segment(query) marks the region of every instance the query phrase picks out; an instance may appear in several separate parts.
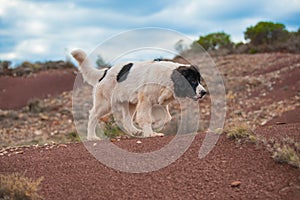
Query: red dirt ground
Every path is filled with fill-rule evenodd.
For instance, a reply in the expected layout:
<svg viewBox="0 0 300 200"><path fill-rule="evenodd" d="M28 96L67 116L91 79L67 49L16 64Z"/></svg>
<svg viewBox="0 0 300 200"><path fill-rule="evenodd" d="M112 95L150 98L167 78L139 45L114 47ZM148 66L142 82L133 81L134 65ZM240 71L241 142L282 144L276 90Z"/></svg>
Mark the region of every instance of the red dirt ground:
<svg viewBox="0 0 300 200"><path fill-rule="evenodd" d="M293 110L288 111L284 113L282 113L284 114L278 117L275 117L271 120L267 122L266 126L274 125L278 124L291 123L300 123L300 107L297 107Z"/></svg>
<svg viewBox="0 0 300 200"><path fill-rule="evenodd" d="M62 69L60 70L54 70L42 71L38 73L35 73L30 76L20 77L16 77L4 76L0 77L0 109L19 109L26 105L31 99L38 98L45 98L51 95L57 95L65 91L73 90L73 86L76 75L74 73L74 69Z"/></svg>
<svg viewBox="0 0 300 200"><path fill-rule="evenodd" d="M8 156L3 156L0 161L0 174L8 174L14 172L26 172L26 176L37 178L43 176L44 180L41 185L41 195L48 199L221 199L282 199L297 200L300 194L300 171L285 164L276 164L265 149L253 144L246 144L238 145L222 136L217 144L210 154L203 159L197 158L200 145L203 139L203 135L199 135L182 157L167 167L151 173L133 174L120 172L109 168L96 160L85 148L81 143L71 144L66 147L56 146L48 150L44 147L23 149L24 153ZM118 142L122 148L137 152L154 149L169 141L168 137L160 138L142 139L142 145L136 143L136 139L129 139ZM231 187L232 181L241 181L240 187Z"/></svg>
<svg viewBox="0 0 300 200"><path fill-rule="evenodd" d="M9 174L13 172L25 172L26 176L34 178L44 177L41 186L40 194L47 199L223 199L277 199L298 200L300 195L300 170L285 164L276 164L270 154L263 146L249 143L239 144L229 140L223 135L208 156L200 160L198 156L199 148L203 140L204 134L199 134L184 155L167 167L151 173L135 174L125 173L111 169L98 161L86 150L82 143L27 148L23 147L0 156L0 174ZM29 77L16 78L8 77L0 77L0 109L18 109L25 105L32 98L44 98L50 95L55 95L72 89L75 77L73 70L62 70L44 71ZM298 107L274 118L265 125L256 129L255 133L269 139L274 139L280 141L288 137L299 142L300 118L299 112L300 108ZM262 106L276 101L292 98L299 92L299 66L281 74L281 81L275 83L272 91L267 91L265 96L259 96L265 86L263 85L254 90L251 97L258 97L265 100L262 104L258 103L250 109L258 109ZM114 144L124 149L134 152L148 152L161 148L173 138L169 137L140 139L141 144L136 143L137 139L126 139ZM285 55L278 54L269 61L275 64L263 70L251 71L248 74L259 75L278 70L300 61L298 60L276 63L278 58ZM231 187L232 181L240 181L241 185L237 187ZM97 145L102 145L100 140Z"/></svg>
<svg viewBox="0 0 300 200"><path fill-rule="evenodd" d="M295 123L291 124L279 124L270 126L260 127L256 129L256 134L259 135L260 135L269 140L273 140L277 142L281 142L289 138L296 142L300 143L300 123Z"/></svg>

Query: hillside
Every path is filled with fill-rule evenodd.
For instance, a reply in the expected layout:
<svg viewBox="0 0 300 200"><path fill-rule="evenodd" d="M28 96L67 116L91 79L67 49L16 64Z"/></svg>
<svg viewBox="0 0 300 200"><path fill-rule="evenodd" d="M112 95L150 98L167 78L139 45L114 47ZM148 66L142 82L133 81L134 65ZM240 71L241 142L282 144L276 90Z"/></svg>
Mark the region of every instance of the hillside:
<svg viewBox="0 0 300 200"><path fill-rule="evenodd" d="M278 122L300 122L300 117L294 110L299 110L300 86L300 82L298 77L300 77L300 55L294 54L274 53L270 54L238 55L231 55L212 58L223 76L226 90L227 114L226 127L230 127L242 122L247 123L253 128L264 125L276 124ZM35 143L65 142L74 140L74 133L76 130L73 123L72 110L72 93L66 90L72 89L72 82L75 76L68 72L59 71L48 75L43 72L38 73L31 77L23 78L12 78L11 82L18 82L16 87L23 91L31 90L30 94L36 98L48 96L40 93L46 92L54 96L41 100L33 101L26 106L18 110L5 110L13 101L17 102L22 99L28 99L28 93L19 92L9 84L0 84L2 93L0 106L0 131L1 141L0 146L17 145ZM210 114L210 99L208 95L204 100L200 102L201 118L203 124L202 131L207 127ZM40 84L37 80L42 81L44 86L43 90L32 90L32 84ZM8 81L9 77L0 77L0 82L4 83ZM26 101L20 101L21 103L14 108L18 108L24 105ZM197 57L192 55L193 62L197 63ZM61 87L66 91L57 96L57 93L62 91ZM48 80L52 83L47 84L44 82ZM87 112L82 117L87 117ZM58 91L53 91L54 87ZM13 95L18 96L13 99Z"/></svg>
<svg viewBox="0 0 300 200"><path fill-rule="evenodd" d="M281 144L286 145L291 145L299 155L300 131L300 118L299 114L300 102L300 55L281 53L233 55L214 57L214 61L223 76L226 90L227 112L224 132L221 136L213 150L203 159L198 158L199 149L204 137L210 114L210 95L199 103L203 125L189 149L178 160L166 167L155 172L139 174L124 173L112 169L99 162L89 153L81 142L67 143L79 141L72 116L72 91L65 91L60 94L55 93L50 97L34 101L18 110L5 110L5 104L1 101L0 123L0 174L9 174L13 172L25 172L26 176L34 178L44 177L41 186L41 195L48 199L114 199L119 198L128 199L132 198L137 199L145 198L154 199L281 199L297 199L300 194L300 170L290 165L277 163L279 157L274 156ZM134 152L150 152L161 148L172 140L173 136L167 136L160 138L151 138L139 139L123 137L111 140L115 144L123 149ZM248 124L256 141L250 141L246 138L231 140L226 137L229 131L241 124ZM25 91L30 78L25 79L18 78ZM190 59L197 63L197 55L191 55ZM1 90L9 90L9 85L1 85ZM101 146L104 141L91 143L95 146ZM2 92L1 98L7 98L6 93ZM30 145L21 147L13 147L17 145ZM45 76L39 72L35 76ZM4 79L0 76L0 83ZM175 110L172 115L177 116Z"/></svg>

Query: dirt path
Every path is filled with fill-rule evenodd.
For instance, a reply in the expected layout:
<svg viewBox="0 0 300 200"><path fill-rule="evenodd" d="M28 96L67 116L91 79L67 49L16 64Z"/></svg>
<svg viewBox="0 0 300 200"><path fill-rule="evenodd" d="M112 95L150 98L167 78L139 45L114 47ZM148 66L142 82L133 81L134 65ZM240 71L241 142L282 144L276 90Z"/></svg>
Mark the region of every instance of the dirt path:
<svg viewBox="0 0 300 200"><path fill-rule="evenodd" d="M204 134L196 137L192 145L180 159L165 168L151 173L137 174L123 173L107 167L96 160L85 148L81 143L48 147L43 147L23 149L24 153L2 156L0 160L0 173L5 174L13 172L26 172L26 176L37 178L43 175L44 179L41 186L41 194L47 199L223 199L297 199L300 194L300 171L285 164L276 164L270 156L269 152L254 144L247 144L237 145L222 135L213 151L201 161L197 156ZM143 139L141 144L137 144L135 139L122 140L116 144L124 149L136 152L150 151L161 147L171 139L170 137ZM232 181L241 181L240 187L231 187Z"/></svg>

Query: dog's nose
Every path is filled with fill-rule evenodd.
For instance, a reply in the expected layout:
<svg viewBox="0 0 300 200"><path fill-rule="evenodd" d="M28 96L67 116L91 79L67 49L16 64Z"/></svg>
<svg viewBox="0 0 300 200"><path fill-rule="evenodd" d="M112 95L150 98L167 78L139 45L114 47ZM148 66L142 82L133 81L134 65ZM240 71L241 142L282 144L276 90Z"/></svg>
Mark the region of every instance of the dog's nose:
<svg viewBox="0 0 300 200"><path fill-rule="evenodd" d="M201 97L203 97L207 92L205 90L201 90L200 95L201 93Z"/></svg>

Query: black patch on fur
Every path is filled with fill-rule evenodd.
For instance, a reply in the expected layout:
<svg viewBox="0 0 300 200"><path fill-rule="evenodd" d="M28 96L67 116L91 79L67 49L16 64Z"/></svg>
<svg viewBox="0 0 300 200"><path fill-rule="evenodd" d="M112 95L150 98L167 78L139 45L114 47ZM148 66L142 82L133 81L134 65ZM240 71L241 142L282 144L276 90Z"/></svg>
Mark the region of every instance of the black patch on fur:
<svg viewBox="0 0 300 200"><path fill-rule="evenodd" d="M125 80L126 80L127 77L131 68L133 65L133 63L129 63L129 64L124 65L120 71L117 76L117 82L121 82Z"/></svg>
<svg viewBox="0 0 300 200"><path fill-rule="evenodd" d="M181 66L176 69L173 72L171 76L171 80L173 81L174 85L174 91L176 96L179 97L191 97L195 96L197 87L200 83L201 78L200 74L195 66Z"/></svg>
<svg viewBox="0 0 300 200"><path fill-rule="evenodd" d="M102 80L104 80L102 79L106 76L107 72L109 69L106 69L104 72L103 76L100 78L98 82L100 82Z"/></svg>

